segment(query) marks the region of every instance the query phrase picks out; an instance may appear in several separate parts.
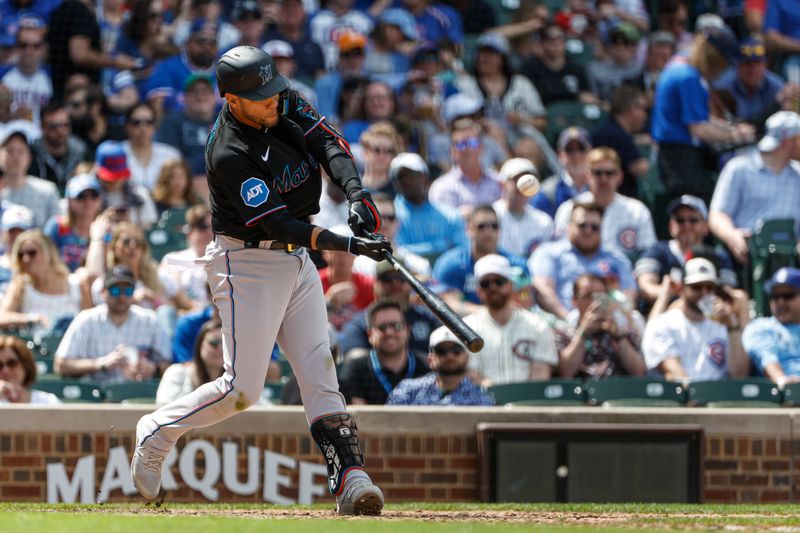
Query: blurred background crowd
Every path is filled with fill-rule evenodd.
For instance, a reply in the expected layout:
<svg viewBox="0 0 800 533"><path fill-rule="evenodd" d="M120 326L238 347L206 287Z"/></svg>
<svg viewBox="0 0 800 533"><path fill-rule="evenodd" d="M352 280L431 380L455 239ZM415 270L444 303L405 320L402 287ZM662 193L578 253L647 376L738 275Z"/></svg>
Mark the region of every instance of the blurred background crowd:
<svg viewBox="0 0 800 533"><path fill-rule="evenodd" d="M0 0L0 330L0 402L53 402L80 398L85 385L96 398L145 397L163 404L222 374L223 333L201 269L190 268L213 237L204 162L205 141L221 106L214 70L217 57L238 44L264 48L299 93L340 129L384 218L384 229L403 265L442 296L487 342L481 353L472 354L417 300L408 283L387 264L332 251L315 255L328 305L332 352L339 369L342 392L351 404L492 405L491 387L518 382L573 378L591 380L635 376L690 382L753 377L784 385L800 381L800 114L800 11L792 0ZM289 364L277 345L272 350L264 401L300 402ZM348 233L346 196L325 178L317 225ZM538 178L536 191L516 187L527 174ZM74 383L75 396L64 396L64 383Z"/></svg>

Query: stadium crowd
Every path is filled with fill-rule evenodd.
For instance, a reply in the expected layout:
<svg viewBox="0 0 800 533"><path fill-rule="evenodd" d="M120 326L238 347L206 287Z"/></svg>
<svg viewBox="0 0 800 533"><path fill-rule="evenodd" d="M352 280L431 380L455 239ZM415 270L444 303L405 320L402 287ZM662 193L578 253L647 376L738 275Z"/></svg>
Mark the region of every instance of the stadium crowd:
<svg viewBox="0 0 800 533"><path fill-rule="evenodd" d="M474 355L419 302L407 281L389 265L337 251L315 255L328 305L332 352L339 369L342 392L350 403L406 405L493 405L485 387L532 380L653 376L686 382L762 375L781 385L800 381L800 22L793 0L232 0L0 0L0 330L0 402L58 403L59 398L36 389L36 379L77 378L99 384L158 381L157 402L165 403L222 374L222 332L202 269L192 267L213 237L204 162L205 142L223 102L216 90L215 59L235 45L263 46L298 92L336 124L351 147L365 187L372 193L400 262L434 290L486 340L484 348ZM324 178L320 210L313 223L348 234L345 194ZM268 383L282 383L284 404L300 402L296 386L277 346L271 349ZM530 173L542 183L535 195L525 196L516 183Z"/></svg>

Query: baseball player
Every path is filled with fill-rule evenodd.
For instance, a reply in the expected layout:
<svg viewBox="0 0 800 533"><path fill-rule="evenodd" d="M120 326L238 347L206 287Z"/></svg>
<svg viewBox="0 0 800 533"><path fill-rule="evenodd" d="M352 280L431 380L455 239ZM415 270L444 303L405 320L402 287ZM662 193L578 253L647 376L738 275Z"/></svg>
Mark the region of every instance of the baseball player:
<svg viewBox="0 0 800 533"><path fill-rule="evenodd" d="M337 131L291 88L287 79L278 73L272 56L257 48L242 45L227 52L218 61L216 74L219 91L226 101L208 137L206 155L214 237L202 258L213 297L223 323L224 376L142 418L137 425L137 443L131 466L133 480L140 494L150 500L159 496L163 461L180 436L191 429L210 426L242 411L257 402L263 389L270 351L276 340L285 353L297 377L311 433L327 463L330 492L335 495L338 514L380 514L384 496L366 474L354 419L348 414L338 384L330 351L325 301L319 276L306 249L347 251L381 261L381 250L392 250L387 240L380 235L381 220L368 192L362 188L348 145ZM350 201L350 225L356 237L341 236L309 223L309 216L319 211L322 167Z"/></svg>

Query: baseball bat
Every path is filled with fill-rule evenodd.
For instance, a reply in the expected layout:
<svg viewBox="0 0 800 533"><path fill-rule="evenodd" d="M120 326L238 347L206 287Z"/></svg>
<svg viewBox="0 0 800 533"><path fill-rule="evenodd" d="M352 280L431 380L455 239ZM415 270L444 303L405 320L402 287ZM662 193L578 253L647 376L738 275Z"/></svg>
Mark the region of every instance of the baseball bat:
<svg viewBox="0 0 800 533"><path fill-rule="evenodd" d="M419 281L387 250L382 250L382 255L405 279L419 296L423 302L446 327L473 353L480 351L484 345L484 340L471 328L437 295Z"/></svg>

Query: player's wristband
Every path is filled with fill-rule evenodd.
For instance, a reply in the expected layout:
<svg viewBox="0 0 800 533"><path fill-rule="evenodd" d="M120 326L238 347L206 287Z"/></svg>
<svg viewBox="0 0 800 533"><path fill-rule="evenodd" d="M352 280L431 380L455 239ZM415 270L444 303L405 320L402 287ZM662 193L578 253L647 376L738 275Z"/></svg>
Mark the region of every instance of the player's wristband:
<svg viewBox="0 0 800 533"><path fill-rule="evenodd" d="M313 227L310 240L310 246L309 246L311 250L317 250L318 248L317 244L317 240L320 234L324 229L319 227Z"/></svg>

